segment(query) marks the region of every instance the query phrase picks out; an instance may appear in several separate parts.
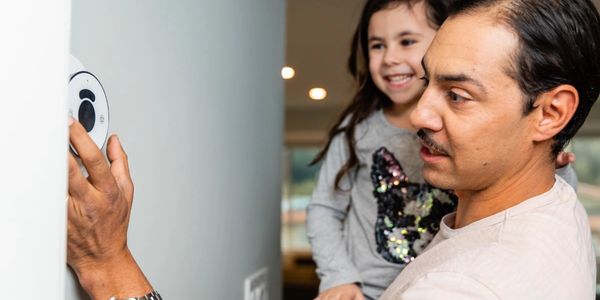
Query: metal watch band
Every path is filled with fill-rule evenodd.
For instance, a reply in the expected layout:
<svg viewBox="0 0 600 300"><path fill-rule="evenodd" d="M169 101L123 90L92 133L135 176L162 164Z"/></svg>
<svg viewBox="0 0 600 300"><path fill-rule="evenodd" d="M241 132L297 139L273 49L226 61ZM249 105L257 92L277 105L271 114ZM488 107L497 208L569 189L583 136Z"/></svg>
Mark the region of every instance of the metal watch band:
<svg viewBox="0 0 600 300"><path fill-rule="evenodd" d="M141 297L133 297L118 299L114 296L111 297L107 300L163 300L159 293L157 291L153 291Z"/></svg>

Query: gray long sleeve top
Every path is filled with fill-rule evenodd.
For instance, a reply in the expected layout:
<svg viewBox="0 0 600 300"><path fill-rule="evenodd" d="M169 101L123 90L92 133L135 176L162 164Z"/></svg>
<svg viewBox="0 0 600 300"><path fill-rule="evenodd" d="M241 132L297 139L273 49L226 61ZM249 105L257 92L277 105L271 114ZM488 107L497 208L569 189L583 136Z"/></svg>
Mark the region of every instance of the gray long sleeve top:
<svg viewBox="0 0 600 300"><path fill-rule="evenodd" d="M340 185L343 191L335 191L334 186L335 176L348 158L348 150L342 133L334 138L319 171L318 182L307 210L307 231L319 277L321 278L320 291L348 283L359 283L366 298L376 299L401 271L404 265L387 261L378 253L375 238L375 224L377 216L377 200L373 194L374 187L371 178L372 156L380 147L385 147L396 155L410 180L423 183L421 173L422 163L419 157L420 144L414 133L395 127L388 123L381 111L377 111L358 125L355 131L356 147L359 163L357 167L343 178Z"/></svg>

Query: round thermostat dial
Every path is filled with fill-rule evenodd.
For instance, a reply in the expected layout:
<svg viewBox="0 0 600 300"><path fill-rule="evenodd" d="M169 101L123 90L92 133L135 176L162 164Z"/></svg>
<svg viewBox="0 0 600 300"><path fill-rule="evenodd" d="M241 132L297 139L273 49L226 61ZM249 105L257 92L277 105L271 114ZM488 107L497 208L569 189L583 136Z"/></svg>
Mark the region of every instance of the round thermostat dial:
<svg viewBox="0 0 600 300"><path fill-rule="evenodd" d="M92 73L85 71L79 71L71 76L68 87L69 107L69 116L81 123L100 150L103 148L107 138L109 127L109 108L105 92L100 82ZM71 146L72 151L77 154L73 146Z"/></svg>

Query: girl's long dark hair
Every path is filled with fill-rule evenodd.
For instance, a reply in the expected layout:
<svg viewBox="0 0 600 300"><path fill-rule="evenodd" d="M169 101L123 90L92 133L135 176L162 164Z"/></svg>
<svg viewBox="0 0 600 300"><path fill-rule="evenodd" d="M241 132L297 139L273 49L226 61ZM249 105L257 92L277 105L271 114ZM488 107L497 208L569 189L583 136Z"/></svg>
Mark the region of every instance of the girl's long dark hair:
<svg viewBox="0 0 600 300"><path fill-rule="evenodd" d="M383 9L403 4L412 5L420 1L425 1L427 16L432 28L439 28L447 16L447 9L449 0L368 0L364 7L358 24L352 39L350 55L347 64L348 69L355 81L357 90L351 102L343 111L328 134L328 141L310 164L313 165L324 159L330 147L333 138L340 133L344 134L345 142L349 150L349 158L337 173L334 182L335 189L340 190L339 181L359 163L355 147L355 130L357 125L377 110L392 106L392 101L376 87L369 71L368 34L368 27L372 15Z"/></svg>

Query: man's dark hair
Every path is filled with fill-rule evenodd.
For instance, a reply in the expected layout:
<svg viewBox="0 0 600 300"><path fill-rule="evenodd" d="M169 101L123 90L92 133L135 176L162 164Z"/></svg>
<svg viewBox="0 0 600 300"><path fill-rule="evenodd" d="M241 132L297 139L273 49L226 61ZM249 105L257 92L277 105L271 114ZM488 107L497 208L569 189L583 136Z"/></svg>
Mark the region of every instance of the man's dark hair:
<svg viewBox="0 0 600 300"><path fill-rule="evenodd" d="M579 104L573 117L564 129L555 136L552 151L553 156L558 154L581 127L599 94L600 82L600 18L596 9L590 0L460 0L453 3L449 8L449 17L477 12L488 9L497 13L498 19L516 33L519 39L519 47L513 57L512 68L509 73L518 83L526 99L523 113L528 114L535 108L535 100L542 94L562 84L574 85L579 94Z"/></svg>

